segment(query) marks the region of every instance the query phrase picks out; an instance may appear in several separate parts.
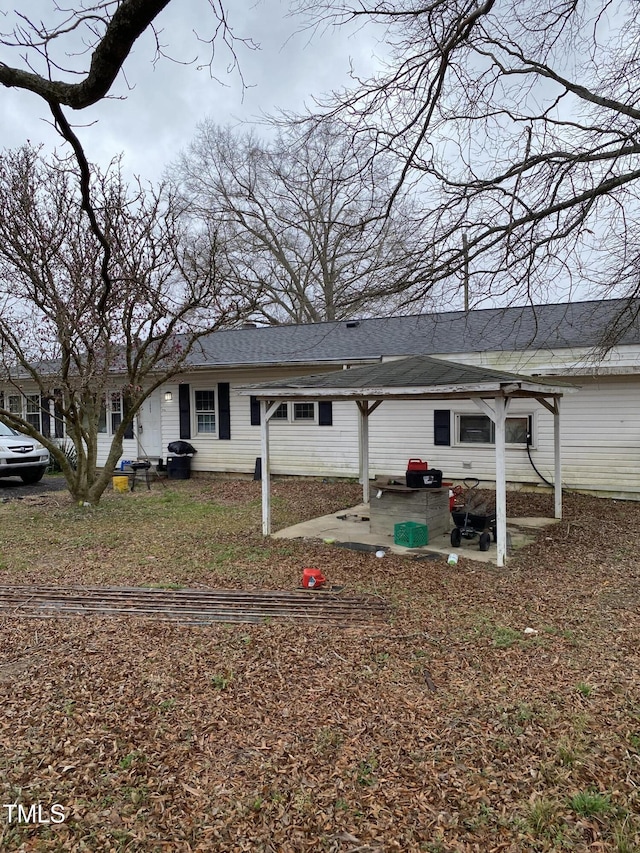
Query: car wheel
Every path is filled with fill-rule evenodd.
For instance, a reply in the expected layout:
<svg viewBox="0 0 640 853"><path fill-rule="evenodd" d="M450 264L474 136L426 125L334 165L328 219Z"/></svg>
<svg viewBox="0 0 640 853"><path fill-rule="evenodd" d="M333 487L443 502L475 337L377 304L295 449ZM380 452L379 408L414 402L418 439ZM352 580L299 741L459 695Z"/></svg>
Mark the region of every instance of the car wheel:
<svg viewBox="0 0 640 853"><path fill-rule="evenodd" d="M20 476L24 484L34 484L40 481L43 477L46 469L36 469L32 470L26 471L24 473L20 474Z"/></svg>

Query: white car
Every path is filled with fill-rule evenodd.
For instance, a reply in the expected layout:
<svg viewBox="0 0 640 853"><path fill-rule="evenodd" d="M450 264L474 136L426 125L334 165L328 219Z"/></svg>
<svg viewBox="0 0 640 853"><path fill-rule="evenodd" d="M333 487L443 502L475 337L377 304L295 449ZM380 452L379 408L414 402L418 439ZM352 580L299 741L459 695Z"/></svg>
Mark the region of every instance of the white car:
<svg viewBox="0 0 640 853"><path fill-rule="evenodd" d="M0 421L0 478L15 476L19 476L25 484L32 484L41 480L49 464L49 452L36 440L21 434Z"/></svg>

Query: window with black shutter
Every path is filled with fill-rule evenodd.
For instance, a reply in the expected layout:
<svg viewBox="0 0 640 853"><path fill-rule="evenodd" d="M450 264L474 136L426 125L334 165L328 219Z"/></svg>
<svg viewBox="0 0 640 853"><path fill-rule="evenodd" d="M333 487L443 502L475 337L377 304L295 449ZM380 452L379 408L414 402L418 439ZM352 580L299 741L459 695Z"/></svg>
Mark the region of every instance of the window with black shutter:
<svg viewBox="0 0 640 853"><path fill-rule="evenodd" d="M251 395L249 399L250 399L250 425L260 425L260 404L258 398L255 396Z"/></svg>
<svg viewBox="0 0 640 853"><path fill-rule="evenodd" d="M439 446L447 446L451 445L451 415L450 410L434 410L434 445Z"/></svg>
<svg viewBox="0 0 640 853"><path fill-rule="evenodd" d="M218 412L219 416L218 431L218 438L221 440L231 440L230 407L230 382L218 383L217 389L218 391Z"/></svg>
<svg viewBox="0 0 640 853"><path fill-rule="evenodd" d="M191 439L191 420L190 385L182 382L179 386L179 425L180 439Z"/></svg>
<svg viewBox="0 0 640 853"><path fill-rule="evenodd" d="M323 401L318 403L318 424L321 426L333 426L332 413L332 401Z"/></svg>

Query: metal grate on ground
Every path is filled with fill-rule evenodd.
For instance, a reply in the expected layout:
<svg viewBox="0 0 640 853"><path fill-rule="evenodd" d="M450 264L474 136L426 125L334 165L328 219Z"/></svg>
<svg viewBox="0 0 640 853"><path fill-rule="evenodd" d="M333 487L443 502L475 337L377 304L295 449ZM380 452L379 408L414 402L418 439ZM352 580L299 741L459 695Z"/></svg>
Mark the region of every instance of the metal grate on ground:
<svg viewBox="0 0 640 853"><path fill-rule="evenodd" d="M136 588L67 586L63 587L29 586L0 586L0 615L47 618L100 615L135 616L174 621L185 624L236 623L258 623L275 618L302 620L317 624L325 622L347 626L386 619L390 613L386 601L373 596L350 596L329 590L295 591L191 589L175 590Z"/></svg>

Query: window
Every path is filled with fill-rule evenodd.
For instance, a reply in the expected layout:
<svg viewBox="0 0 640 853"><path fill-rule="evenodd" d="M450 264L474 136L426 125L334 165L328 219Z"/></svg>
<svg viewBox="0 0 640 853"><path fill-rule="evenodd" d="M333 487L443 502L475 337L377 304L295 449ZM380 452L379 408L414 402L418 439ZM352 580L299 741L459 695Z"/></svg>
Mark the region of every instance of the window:
<svg viewBox="0 0 640 853"><path fill-rule="evenodd" d="M315 408L314 403L294 403L294 421L313 421L315 418Z"/></svg>
<svg viewBox="0 0 640 853"><path fill-rule="evenodd" d="M31 394L26 396L26 407L25 420L38 431L41 431L41 415L40 396L37 394Z"/></svg>
<svg viewBox="0 0 640 853"><path fill-rule="evenodd" d="M278 407L270 419L275 420L281 420L288 421L289 414L288 411L288 403L281 403Z"/></svg>
<svg viewBox="0 0 640 853"><path fill-rule="evenodd" d="M457 426L457 438L459 443L495 444L495 426L493 422L488 416L480 414L469 415L461 414L456 416ZM506 418L505 429L505 443L510 444L527 444L527 435L531 435L532 427L532 415L527 415Z"/></svg>
<svg viewBox="0 0 640 853"><path fill-rule="evenodd" d="M39 394L29 394L25 395L11 394L6 397L6 402L8 411L17 416L25 420L38 431L42 431L42 412Z"/></svg>
<svg viewBox="0 0 640 853"><path fill-rule="evenodd" d="M62 391L59 389L54 390L54 434L55 438L63 438L65 434L65 428L64 419L61 408L63 397Z"/></svg>
<svg viewBox="0 0 640 853"><path fill-rule="evenodd" d="M98 426L97 430L99 434L107 434L107 412L106 397L103 397L101 403L99 415Z"/></svg>
<svg viewBox="0 0 640 853"><path fill-rule="evenodd" d="M110 394L110 407L111 429L111 433L114 434L117 430L122 421L122 396L118 391ZM102 412L101 414L101 420L102 418Z"/></svg>
<svg viewBox="0 0 640 853"><path fill-rule="evenodd" d="M494 425L488 416L480 415L459 415L458 419L459 429L459 441L463 443L491 443L494 439Z"/></svg>
<svg viewBox="0 0 640 853"><path fill-rule="evenodd" d="M511 417L506 419L505 430L505 441L509 444L527 444L527 436L531 435L532 429L531 420L530 416L525 416L521 417Z"/></svg>
<svg viewBox="0 0 640 853"><path fill-rule="evenodd" d="M194 398L195 403L196 421L197 433L213 434L216 430L215 403L215 391L211 390L196 390Z"/></svg>

